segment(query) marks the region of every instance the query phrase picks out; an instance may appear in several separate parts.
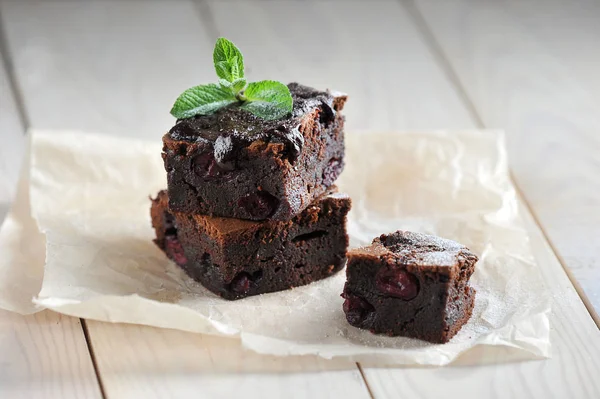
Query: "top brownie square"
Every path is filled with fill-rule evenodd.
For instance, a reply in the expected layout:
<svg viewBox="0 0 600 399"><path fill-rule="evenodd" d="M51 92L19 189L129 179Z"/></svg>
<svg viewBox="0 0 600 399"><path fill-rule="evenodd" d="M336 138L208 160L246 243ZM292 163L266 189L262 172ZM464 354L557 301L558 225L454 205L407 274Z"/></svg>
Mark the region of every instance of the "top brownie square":
<svg viewBox="0 0 600 399"><path fill-rule="evenodd" d="M163 137L163 157L168 180L169 207L175 211L251 220L289 220L302 211L334 183L344 167L344 117L340 114L347 96L341 93L323 92L292 82L289 86L294 102L292 115L285 119L272 121L263 120L235 106L226 107L211 115L194 117L177 121L176 125Z"/></svg>

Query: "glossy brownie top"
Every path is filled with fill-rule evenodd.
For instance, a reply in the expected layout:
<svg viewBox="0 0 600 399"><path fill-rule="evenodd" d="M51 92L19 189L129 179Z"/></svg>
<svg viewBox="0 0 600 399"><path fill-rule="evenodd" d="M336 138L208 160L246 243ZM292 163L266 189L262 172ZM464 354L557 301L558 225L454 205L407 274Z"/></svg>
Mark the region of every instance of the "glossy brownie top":
<svg viewBox="0 0 600 399"><path fill-rule="evenodd" d="M215 146L225 144L218 142L219 137L231 137L254 141L254 140L275 137L285 141L296 141L301 140L302 136L298 130L302 117L318 108L322 109L319 118L325 123L333 121L335 113L342 110L347 95L341 93L325 92L295 83L288 84L294 103L294 108L291 115L284 119L269 121L259 118L244 110L235 104L221 109L210 115L200 115L186 119L179 119L171 129L168 134L173 140L214 142Z"/></svg>

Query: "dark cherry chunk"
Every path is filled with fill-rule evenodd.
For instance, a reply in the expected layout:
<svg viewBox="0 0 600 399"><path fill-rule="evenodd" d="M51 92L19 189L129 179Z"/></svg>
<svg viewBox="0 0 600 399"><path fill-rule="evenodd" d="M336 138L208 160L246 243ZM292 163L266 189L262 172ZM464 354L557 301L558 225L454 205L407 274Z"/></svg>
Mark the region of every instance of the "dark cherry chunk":
<svg viewBox="0 0 600 399"><path fill-rule="evenodd" d="M221 172L221 170L217 164L213 154L211 153L202 153L195 156L192 161L192 169L195 175L201 178L209 178L218 176Z"/></svg>
<svg viewBox="0 0 600 399"><path fill-rule="evenodd" d="M163 158L167 176L170 207L174 211L259 221L267 219L287 221L300 213L333 184L343 170L344 162L344 118L341 113L347 96L341 93L323 92L294 83L288 85L294 101L293 113L282 120L267 121L257 117L234 105L222 109L211 115L179 120L163 138Z"/></svg>
<svg viewBox="0 0 600 399"><path fill-rule="evenodd" d="M345 298L343 305L343 309L346 315L348 322L353 325L360 325L372 314L374 310L373 306L369 304L366 300L355 295L349 293L345 293L341 296Z"/></svg>
<svg viewBox="0 0 600 399"><path fill-rule="evenodd" d="M188 262L182 247L178 239L178 230L174 218L169 214L162 214L162 222L164 226L164 249L170 258L176 263L180 265L184 265Z"/></svg>
<svg viewBox="0 0 600 399"><path fill-rule="evenodd" d="M278 206L279 202L277 198L265 191L258 191L258 192L246 195L238 200L238 207L242 208L251 217L259 220L266 219L274 213Z"/></svg>
<svg viewBox="0 0 600 399"><path fill-rule="evenodd" d="M404 231L398 231L374 239L370 246L352 250L348 254L347 279L342 296L345 300L343 307L348 323L356 327L369 330L374 333L416 338L436 343L447 343L470 318L474 304L475 290L468 284L478 258L464 246L453 241L429 235Z"/></svg>
<svg viewBox="0 0 600 399"><path fill-rule="evenodd" d="M181 266L185 265L187 263L187 259L185 255L181 244L176 236L166 236L165 243L165 251L172 260L176 263Z"/></svg>
<svg viewBox="0 0 600 399"><path fill-rule="evenodd" d="M348 238L346 231L346 216L350 208L350 199L332 186L291 221L251 221L177 212L170 210L167 192L161 191L151 205L152 223L156 233L156 244L191 277L198 281L211 291L227 299L238 299L253 295L283 290L307 284L330 276L342 269L345 263ZM256 209L269 213L269 196L256 201Z"/></svg>
<svg viewBox="0 0 600 399"><path fill-rule="evenodd" d="M417 278L412 274L403 269L393 268L382 268L377 272L376 279L376 287L383 294L409 301L417 296L419 289L419 283Z"/></svg>
<svg viewBox="0 0 600 399"><path fill-rule="evenodd" d="M251 281L249 274L244 272L241 272L233 279L230 286L230 290L236 294L243 295L247 294L250 291Z"/></svg>

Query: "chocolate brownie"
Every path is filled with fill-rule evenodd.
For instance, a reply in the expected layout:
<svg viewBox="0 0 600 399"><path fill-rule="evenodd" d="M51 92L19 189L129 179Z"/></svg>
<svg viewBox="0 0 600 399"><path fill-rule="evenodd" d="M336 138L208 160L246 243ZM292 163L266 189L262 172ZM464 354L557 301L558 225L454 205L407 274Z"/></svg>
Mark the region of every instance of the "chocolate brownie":
<svg viewBox="0 0 600 399"><path fill-rule="evenodd" d="M334 185L318 198L300 214L289 221L266 221L260 222L183 213L169 210L167 191L162 191L152 200L151 213L153 226L156 232L156 244L191 277L201 283L212 292L231 300L259 294L282 290L307 284L330 276L344 267L348 240L346 232L346 217L351 205L350 199L344 194L338 193Z"/></svg>
<svg viewBox="0 0 600 399"><path fill-rule="evenodd" d="M294 102L293 112L287 119L268 121L259 118L234 105L222 109L211 115L178 120L176 124L163 138L163 158L168 177L169 204L171 209L176 211L251 220L263 220L268 219L286 221L298 214L332 185L342 171L344 164L344 118L340 113L346 100L346 95L328 92L322 92L292 82L289 86Z"/></svg>
<svg viewBox="0 0 600 399"><path fill-rule="evenodd" d="M350 251L348 255L347 280L342 296L345 300L343 307L348 322L353 326L392 336L406 336L437 343L447 343L470 318L474 304L475 290L468 285L478 257L462 245L453 241L429 235L404 231L397 232L374 239L372 245Z"/></svg>

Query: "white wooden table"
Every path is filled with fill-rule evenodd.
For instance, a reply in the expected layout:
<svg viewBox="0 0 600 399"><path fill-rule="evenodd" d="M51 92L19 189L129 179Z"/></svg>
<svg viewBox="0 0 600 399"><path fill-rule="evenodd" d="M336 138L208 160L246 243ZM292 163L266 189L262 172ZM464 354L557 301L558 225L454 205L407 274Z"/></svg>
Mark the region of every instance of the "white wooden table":
<svg viewBox="0 0 600 399"><path fill-rule="evenodd" d="M600 1L525 0L485 1L472 0L362 1L152 1L0 0L1 46L0 93L0 219L12 199L28 128L72 129L158 139L173 121L168 112L173 99L184 89L196 83L214 80L210 56L215 38L223 34L244 50L252 79L295 80L318 87L333 87L351 93L347 108L347 130L422 130L440 128L505 128L513 177L520 191L535 254L555 299L551 318L554 353L550 360L468 367L458 365L442 368L372 368L342 361L327 361L312 357L274 358L243 351L237 341L146 327L100 323L63 316L47 311L28 317L0 311L0 398L214 398L243 396L249 398L433 398L442 397L485 398L600 398L600 261L600 34Z"/></svg>

